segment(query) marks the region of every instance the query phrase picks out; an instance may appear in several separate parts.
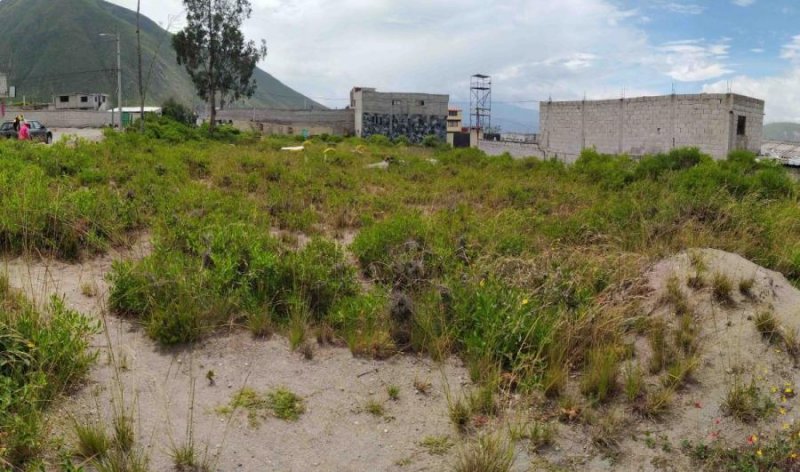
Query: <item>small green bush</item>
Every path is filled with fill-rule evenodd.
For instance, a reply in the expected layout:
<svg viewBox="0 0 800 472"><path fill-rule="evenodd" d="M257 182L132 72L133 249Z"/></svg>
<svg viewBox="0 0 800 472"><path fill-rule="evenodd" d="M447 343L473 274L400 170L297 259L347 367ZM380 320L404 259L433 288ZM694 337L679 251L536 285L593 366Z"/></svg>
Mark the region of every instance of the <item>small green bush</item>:
<svg viewBox="0 0 800 472"><path fill-rule="evenodd" d="M0 356L0 429L3 433L0 462L22 469L25 464L36 458L43 444L45 431L43 422L45 411L58 396L74 388L83 380L95 358L89 347L90 336L96 332L97 326L81 315L66 308L60 299L52 298L46 312L40 312L25 300L9 291L5 280L0 280Z"/></svg>

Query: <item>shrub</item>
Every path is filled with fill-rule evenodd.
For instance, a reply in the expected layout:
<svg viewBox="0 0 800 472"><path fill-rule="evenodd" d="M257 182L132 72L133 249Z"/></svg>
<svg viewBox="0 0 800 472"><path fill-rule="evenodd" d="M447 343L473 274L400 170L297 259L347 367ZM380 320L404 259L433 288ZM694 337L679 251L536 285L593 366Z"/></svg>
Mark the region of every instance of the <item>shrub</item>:
<svg viewBox="0 0 800 472"><path fill-rule="evenodd" d="M162 116L170 118L178 123L188 126L194 126L197 118L196 114L188 107L178 102L175 99L171 98L163 103L162 108Z"/></svg>
<svg viewBox="0 0 800 472"><path fill-rule="evenodd" d="M436 148L441 147L444 143L438 136L434 135L428 135L423 138L422 143L423 146L429 148Z"/></svg>
<svg viewBox="0 0 800 472"><path fill-rule="evenodd" d="M383 147L387 147L392 144L390 138L384 135L378 134L373 134L366 139L370 144Z"/></svg>
<svg viewBox="0 0 800 472"><path fill-rule="evenodd" d="M347 262L344 252L334 243L320 239L314 239L303 249L284 258L281 269L284 278L288 278L285 289L307 301L309 308L317 321L321 321L338 300L355 295L358 290L354 269Z"/></svg>
<svg viewBox="0 0 800 472"><path fill-rule="evenodd" d="M574 165L575 172L586 177L589 181L599 184L608 189L619 189L630 183L633 179L633 175L634 163L626 156L622 156L602 155L593 150L586 150L583 151Z"/></svg>
<svg viewBox="0 0 800 472"><path fill-rule="evenodd" d="M13 467L22 469L25 464L37 456L44 440L43 414L55 398L79 384L85 376L95 357L89 350L90 335L97 331L97 326L81 315L66 308L61 300L53 297L45 312L40 312L25 300L9 291L5 280L0 279L0 406L0 429L3 433L3 446L0 450L0 461Z"/></svg>

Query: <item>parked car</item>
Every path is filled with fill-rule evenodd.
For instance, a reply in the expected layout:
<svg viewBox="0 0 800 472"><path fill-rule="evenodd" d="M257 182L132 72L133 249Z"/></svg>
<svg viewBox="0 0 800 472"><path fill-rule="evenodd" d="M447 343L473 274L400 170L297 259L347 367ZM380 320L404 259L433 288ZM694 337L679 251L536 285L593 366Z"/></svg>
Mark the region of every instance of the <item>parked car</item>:
<svg viewBox="0 0 800 472"><path fill-rule="evenodd" d="M37 121L27 121L30 128L29 130L31 138L31 140L50 144L53 140L52 132L39 122ZM4 122L0 127L0 138L11 139L17 139L17 133L14 129L14 122Z"/></svg>

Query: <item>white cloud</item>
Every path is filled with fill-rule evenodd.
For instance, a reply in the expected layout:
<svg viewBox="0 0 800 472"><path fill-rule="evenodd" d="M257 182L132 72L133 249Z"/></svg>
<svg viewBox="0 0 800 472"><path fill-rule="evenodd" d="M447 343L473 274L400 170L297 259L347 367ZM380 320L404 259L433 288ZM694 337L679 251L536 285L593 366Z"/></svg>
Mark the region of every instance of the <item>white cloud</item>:
<svg viewBox="0 0 800 472"><path fill-rule="evenodd" d="M262 67L295 89L330 106L346 106L351 86L374 86L383 90L448 92L454 101L469 101L469 75L485 72L494 76L494 98L506 101L531 101L551 97L555 99L604 98L642 94L669 93L671 81L710 81L731 72L727 64L728 41L687 41L652 45L644 29L649 19L641 10L620 8L616 0L505 0L492 3L492 17L487 17L484 0L462 0L457 9L450 0L253 0L254 16L245 26L245 34L252 39L266 38L270 53ZM181 0L143 2L143 12L163 25L169 16L182 13ZM705 8L693 2L660 2L656 7L687 14L701 13ZM110 0L133 9L137 0Z"/></svg>
<svg viewBox="0 0 800 472"><path fill-rule="evenodd" d="M800 122L800 110L797 106L800 101L800 68L794 68L784 74L776 76L760 78L754 78L746 76L735 77L730 81L733 92L758 98L765 100L766 113L765 122L789 121ZM725 80L703 86L703 92L725 93L728 89L728 84Z"/></svg>
<svg viewBox="0 0 800 472"><path fill-rule="evenodd" d="M751 51L749 52L757 53L755 54L760 54L765 52L765 49L761 48L753 48L749 50Z"/></svg>
<svg viewBox="0 0 800 472"><path fill-rule="evenodd" d="M704 6L692 3L665 2L661 2L658 6L663 9L674 13L692 15L699 15L703 13L706 9Z"/></svg>
<svg viewBox="0 0 800 472"><path fill-rule="evenodd" d="M738 6L745 7L749 6L755 3L756 0L732 0L732 3Z"/></svg>
<svg viewBox="0 0 800 472"><path fill-rule="evenodd" d="M665 43L657 49L662 54L653 59L660 63L663 71L673 79L682 82L690 82L703 81L717 78L732 72L725 62L728 56L728 51L730 47L725 40L715 43L708 43L704 40L685 40Z"/></svg>
<svg viewBox="0 0 800 472"><path fill-rule="evenodd" d="M765 100L766 113L765 121L769 122L784 121L800 122L800 70L800 35L793 37L791 42L784 46L780 57L788 62L789 68L784 72L778 75L763 77L753 77L745 75L738 76L729 81L733 92L756 97ZM729 83L724 80L704 85L703 91L710 92L724 92L728 90Z"/></svg>
<svg viewBox="0 0 800 472"><path fill-rule="evenodd" d="M781 58L786 59L794 63L800 64L800 35L796 35L798 36L793 37L791 42L783 47L781 51Z"/></svg>

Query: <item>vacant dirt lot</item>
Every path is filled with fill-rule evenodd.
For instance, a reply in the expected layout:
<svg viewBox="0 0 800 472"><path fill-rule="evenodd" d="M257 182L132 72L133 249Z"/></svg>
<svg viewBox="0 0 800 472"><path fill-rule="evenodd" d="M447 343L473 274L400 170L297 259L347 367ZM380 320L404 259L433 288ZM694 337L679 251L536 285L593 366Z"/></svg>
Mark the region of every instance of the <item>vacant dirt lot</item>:
<svg viewBox="0 0 800 472"><path fill-rule="evenodd" d="M54 142L58 142L65 136L73 136L92 141L101 141L103 138L103 130L94 128L53 128L53 137Z"/></svg>

